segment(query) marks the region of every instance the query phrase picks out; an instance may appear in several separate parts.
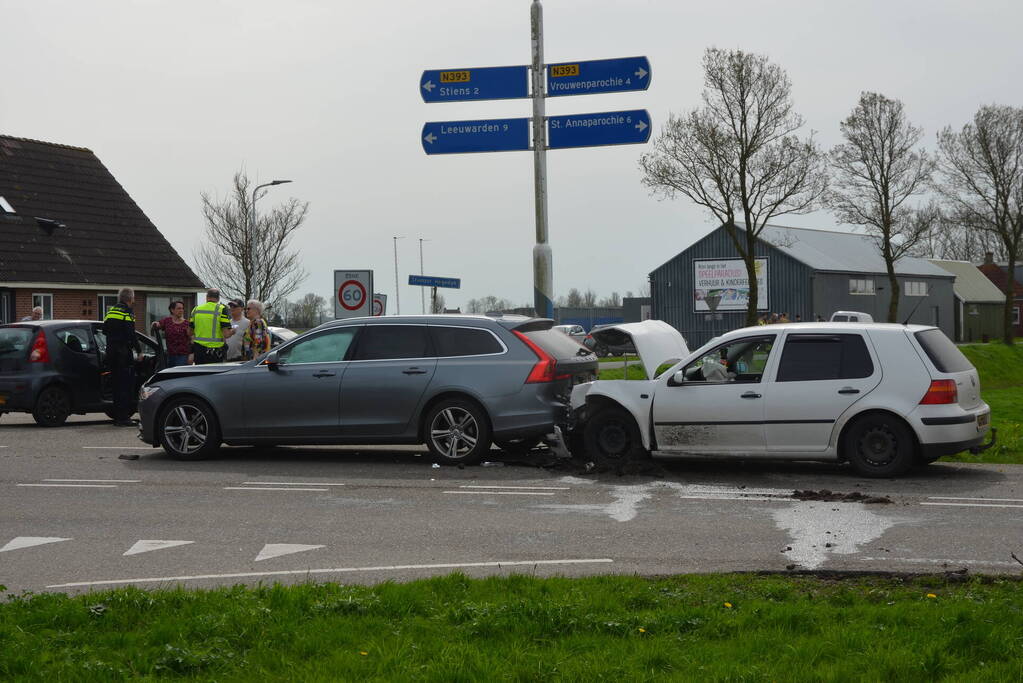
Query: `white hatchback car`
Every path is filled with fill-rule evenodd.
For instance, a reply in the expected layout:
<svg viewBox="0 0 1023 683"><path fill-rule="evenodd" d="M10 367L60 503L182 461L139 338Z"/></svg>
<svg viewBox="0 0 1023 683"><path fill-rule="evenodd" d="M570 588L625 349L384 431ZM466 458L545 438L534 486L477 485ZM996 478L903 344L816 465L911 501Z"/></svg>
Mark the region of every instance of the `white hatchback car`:
<svg viewBox="0 0 1023 683"><path fill-rule="evenodd" d="M990 408L981 400L978 371L938 328L916 325L849 323L801 323L742 328L718 337L654 377L658 368L686 343L678 332L658 320L617 326L632 335L649 380L600 380L574 386L571 403L588 455L607 461L630 458L649 453L833 461L848 461L856 472L867 477L893 477L945 455L967 450L977 453L995 442L983 443L990 428Z"/></svg>

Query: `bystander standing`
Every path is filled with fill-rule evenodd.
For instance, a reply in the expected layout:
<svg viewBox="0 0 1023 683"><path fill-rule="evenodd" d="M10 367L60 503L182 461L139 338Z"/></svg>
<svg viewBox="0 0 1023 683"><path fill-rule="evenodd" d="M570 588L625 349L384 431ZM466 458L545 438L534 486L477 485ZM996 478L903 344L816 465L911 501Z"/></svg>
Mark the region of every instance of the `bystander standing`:
<svg viewBox="0 0 1023 683"><path fill-rule="evenodd" d="M230 315L230 323L233 331L231 336L226 341L226 361L235 361L242 360L243 355L242 351L242 347L245 334L249 326L250 321L245 315L244 305L241 300L236 298L229 301L227 305Z"/></svg>
<svg viewBox="0 0 1023 683"><path fill-rule="evenodd" d="M163 331L167 353L167 367L174 367L191 364L191 327L188 320L184 317L185 307L183 301L175 300L169 305L168 310L172 314L152 323L152 329Z"/></svg>

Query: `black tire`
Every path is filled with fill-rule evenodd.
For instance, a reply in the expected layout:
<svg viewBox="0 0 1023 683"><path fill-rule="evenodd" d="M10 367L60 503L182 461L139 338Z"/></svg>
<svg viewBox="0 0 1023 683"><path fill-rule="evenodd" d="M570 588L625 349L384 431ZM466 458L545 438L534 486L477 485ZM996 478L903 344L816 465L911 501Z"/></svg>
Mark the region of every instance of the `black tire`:
<svg viewBox="0 0 1023 683"><path fill-rule="evenodd" d="M37 424L46 427L57 427L64 424L71 412L71 396L65 389L55 386L50 386L43 389L38 396L32 415Z"/></svg>
<svg viewBox="0 0 1023 683"><path fill-rule="evenodd" d="M585 422L583 433L586 454L601 464L621 464L647 458L649 454L643 446L639 429L633 416L623 409L615 407L607 407L599 410Z"/></svg>
<svg viewBox="0 0 1023 683"><path fill-rule="evenodd" d="M491 431L486 414L478 405L470 401L459 399L448 399L440 402L431 409L426 417L424 432L427 447L438 462L446 464L476 464L491 447Z"/></svg>
<svg viewBox="0 0 1023 683"><path fill-rule="evenodd" d="M526 455L538 445L542 437L537 436L516 439L502 440L495 440L494 443L502 450L511 455Z"/></svg>
<svg viewBox="0 0 1023 683"><path fill-rule="evenodd" d="M909 428L900 420L891 416L880 414L873 414L858 418L848 429L844 438L844 450L846 459L859 475L871 478L897 477L909 470L914 464L915 440Z"/></svg>
<svg viewBox="0 0 1023 683"><path fill-rule="evenodd" d="M168 454L177 459L184 460L199 460L210 457L220 448L220 431L216 417L212 409L202 400L190 397L184 397L170 401L168 405L161 410L155 426L156 438Z"/></svg>

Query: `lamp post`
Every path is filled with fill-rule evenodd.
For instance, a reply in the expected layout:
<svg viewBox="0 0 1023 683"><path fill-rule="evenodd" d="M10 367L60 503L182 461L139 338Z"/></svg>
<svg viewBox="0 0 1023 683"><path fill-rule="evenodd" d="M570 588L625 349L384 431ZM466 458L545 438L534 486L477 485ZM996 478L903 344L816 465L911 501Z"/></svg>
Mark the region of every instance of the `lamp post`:
<svg viewBox="0 0 1023 683"><path fill-rule="evenodd" d="M282 184L291 183L291 180L276 179L270 182L258 185L254 188L252 194L250 227L248 276L247 289L249 290L246 296L247 299L255 297L255 267L257 240L256 237L256 213L255 206L257 198L257 193L259 189Z"/></svg>
<svg viewBox="0 0 1023 683"><path fill-rule="evenodd" d="M430 241L429 239L419 238L420 264L420 275L424 276L423 259L423 241ZM421 288L421 297L422 313L425 314L425 288Z"/></svg>
<svg viewBox="0 0 1023 683"><path fill-rule="evenodd" d="M397 247L397 240L406 238L403 236L393 236L394 256L395 280L395 298L396 314L400 315L400 300L399 287L398 270Z"/></svg>

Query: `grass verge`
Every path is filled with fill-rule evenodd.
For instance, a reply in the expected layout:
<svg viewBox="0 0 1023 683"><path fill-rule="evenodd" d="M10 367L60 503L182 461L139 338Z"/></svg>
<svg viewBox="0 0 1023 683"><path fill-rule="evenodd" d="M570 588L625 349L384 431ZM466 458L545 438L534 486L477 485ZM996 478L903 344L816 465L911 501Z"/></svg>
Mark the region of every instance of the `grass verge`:
<svg viewBox="0 0 1023 683"><path fill-rule="evenodd" d="M23 680L113 680L148 677L182 677L227 680L648 680L665 677L681 680L1018 680L1023 674L1023 625L1019 581L1003 578L950 582L941 577L823 579L811 576L697 575L658 579L612 576L575 579L516 576L473 580L458 574L404 584L386 583L371 587L331 584L188 591L144 591L131 588L70 598L60 595L33 595L0 604L0 678Z"/></svg>

